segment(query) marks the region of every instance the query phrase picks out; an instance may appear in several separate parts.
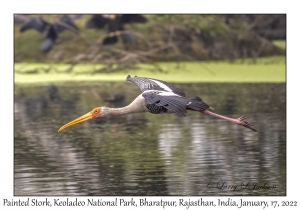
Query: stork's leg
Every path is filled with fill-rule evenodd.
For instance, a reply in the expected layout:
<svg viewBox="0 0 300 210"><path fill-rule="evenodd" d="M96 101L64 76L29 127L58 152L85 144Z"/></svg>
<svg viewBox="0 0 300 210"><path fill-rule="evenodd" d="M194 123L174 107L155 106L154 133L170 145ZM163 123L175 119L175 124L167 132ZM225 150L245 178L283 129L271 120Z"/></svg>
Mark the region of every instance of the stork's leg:
<svg viewBox="0 0 300 210"><path fill-rule="evenodd" d="M257 132L257 130L252 123L249 122L245 120L246 118L246 116L244 115L240 117L235 119L233 118L228 117L221 115L215 113L207 110L203 110L205 111L202 111L202 113L213 116L229 121L234 123L245 127L250 129L255 132Z"/></svg>

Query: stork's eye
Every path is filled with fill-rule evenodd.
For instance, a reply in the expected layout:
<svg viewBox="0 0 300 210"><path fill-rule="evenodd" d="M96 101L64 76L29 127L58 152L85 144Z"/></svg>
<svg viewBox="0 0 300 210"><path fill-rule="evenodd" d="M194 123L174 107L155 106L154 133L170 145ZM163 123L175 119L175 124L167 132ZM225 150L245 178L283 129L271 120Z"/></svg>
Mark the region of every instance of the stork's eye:
<svg viewBox="0 0 300 210"><path fill-rule="evenodd" d="M94 113L97 114L98 112L98 110L94 110Z"/></svg>

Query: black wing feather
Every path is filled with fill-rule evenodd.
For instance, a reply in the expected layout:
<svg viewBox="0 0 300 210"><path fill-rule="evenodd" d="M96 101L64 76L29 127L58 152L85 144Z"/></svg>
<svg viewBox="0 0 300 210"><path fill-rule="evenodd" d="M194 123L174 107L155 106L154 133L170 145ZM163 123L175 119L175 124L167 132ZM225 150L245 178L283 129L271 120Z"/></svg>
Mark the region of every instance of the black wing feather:
<svg viewBox="0 0 300 210"><path fill-rule="evenodd" d="M69 27L77 31L79 30L78 27L77 27L69 16L63 16L60 20L60 22L56 24L55 25L57 32L58 33L60 33L66 29L70 29L67 27Z"/></svg>
<svg viewBox="0 0 300 210"><path fill-rule="evenodd" d="M124 14L120 17L120 21L122 24L133 23L145 23L149 20L148 19L141 15L137 14Z"/></svg>
<svg viewBox="0 0 300 210"><path fill-rule="evenodd" d="M118 40L117 36L113 36L111 37L107 37L104 39L103 39L102 43L103 45L112 44L116 43Z"/></svg>
<svg viewBox="0 0 300 210"><path fill-rule="evenodd" d="M108 25L109 19L104 17L101 15L93 15L88 21L86 24L86 27L89 28L96 28L100 29L104 28L107 23Z"/></svg>
<svg viewBox="0 0 300 210"><path fill-rule="evenodd" d="M129 74L126 79L126 81L129 81L137 85L142 93L145 91L150 90L156 90L163 91L172 92L180 96L184 97L186 96L184 91L174 86L169 84L166 82L159 80L150 78L140 77L134 76L136 77L131 77ZM162 88L164 87L159 86L155 81L157 81L163 84L168 87L172 91Z"/></svg>
<svg viewBox="0 0 300 210"><path fill-rule="evenodd" d="M21 27L20 32L23 32L29 29L34 29L41 33L41 34L45 32L46 29L49 24L50 23L48 23L39 17L34 17L30 19L26 24Z"/></svg>
<svg viewBox="0 0 300 210"><path fill-rule="evenodd" d="M177 96L166 96L158 95L157 93L153 92L145 92L147 93L143 93L142 95L146 100L148 104L155 104L155 105L163 107L176 113L177 115L182 116L186 116L186 106L188 102L188 99Z"/></svg>

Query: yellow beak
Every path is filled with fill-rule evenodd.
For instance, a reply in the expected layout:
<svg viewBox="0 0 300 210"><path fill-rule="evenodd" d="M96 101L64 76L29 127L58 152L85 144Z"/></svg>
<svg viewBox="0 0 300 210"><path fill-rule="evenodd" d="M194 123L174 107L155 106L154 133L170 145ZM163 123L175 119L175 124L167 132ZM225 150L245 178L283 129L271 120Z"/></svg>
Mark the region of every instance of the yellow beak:
<svg viewBox="0 0 300 210"><path fill-rule="evenodd" d="M94 118L93 114L90 112L86 114L68 123L61 127L58 131L59 132L65 129L66 128L76 124L84 122L90 120Z"/></svg>

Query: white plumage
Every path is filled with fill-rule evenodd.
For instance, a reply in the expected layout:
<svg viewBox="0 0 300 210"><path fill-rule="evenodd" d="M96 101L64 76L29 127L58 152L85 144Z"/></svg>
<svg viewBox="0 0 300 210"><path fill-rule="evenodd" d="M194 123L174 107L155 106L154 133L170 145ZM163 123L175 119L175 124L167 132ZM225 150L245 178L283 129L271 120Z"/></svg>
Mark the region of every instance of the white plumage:
<svg viewBox="0 0 300 210"><path fill-rule="evenodd" d="M202 99L198 97L190 98L186 98L184 91L163 81L158 80L149 78L139 77L132 77L128 75L125 81L130 81L137 85L142 93L131 103L124 107L120 108L98 107L94 109L90 112L82 116L63 126L59 130L59 132L64 129L75 124L83 122L90 119L101 118L107 116L117 116L132 113L149 112L153 114L157 114L173 112L179 116L186 116L188 110L200 112L205 114L223 119L228 121L245 127L250 129L255 132L257 131L253 124L245 120L245 116L240 117L236 119L217 114L213 112L206 110L210 108Z"/></svg>

